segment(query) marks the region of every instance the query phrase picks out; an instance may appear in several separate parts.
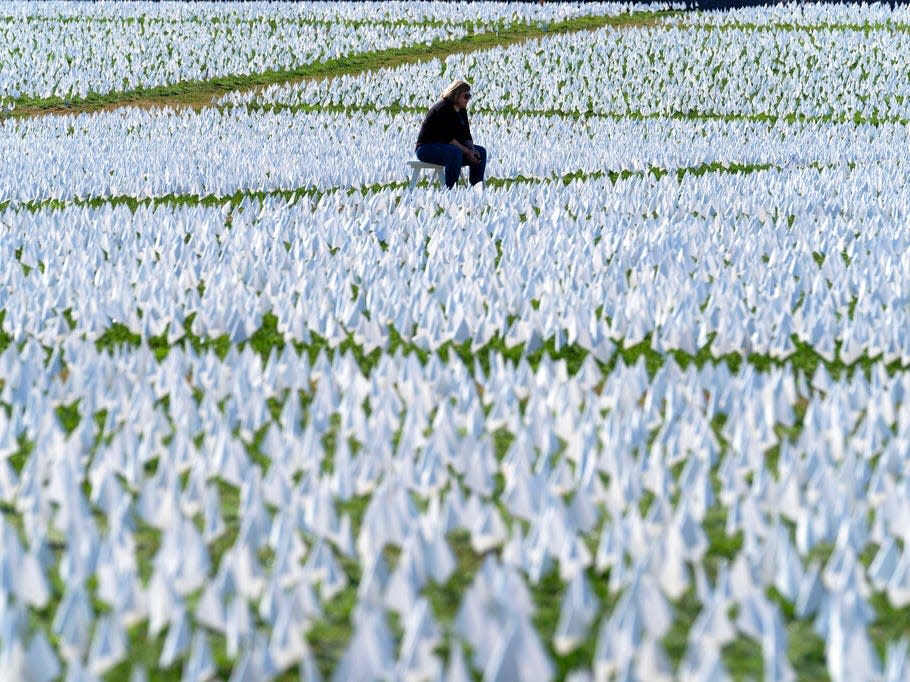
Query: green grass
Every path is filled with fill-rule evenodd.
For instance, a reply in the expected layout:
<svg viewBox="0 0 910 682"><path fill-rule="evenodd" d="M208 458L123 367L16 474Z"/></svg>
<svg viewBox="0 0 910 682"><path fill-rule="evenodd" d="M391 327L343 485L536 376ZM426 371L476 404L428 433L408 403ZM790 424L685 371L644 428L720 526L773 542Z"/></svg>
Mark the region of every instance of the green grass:
<svg viewBox="0 0 910 682"><path fill-rule="evenodd" d="M442 643L437 649L437 653L445 661L450 654L449 642L454 635L454 621L462 599L483 562L485 555L475 553L471 547L469 534L462 529L449 534L447 540L456 560L456 567L448 581L440 586L430 580L421 591L428 601L435 619L443 635ZM469 656L465 659L470 664Z"/></svg>
<svg viewBox="0 0 910 682"><path fill-rule="evenodd" d="M811 619L797 620L794 607L773 588L769 588L769 598L780 608L787 631L788 659L793 667L799 674L799 679L828 680L829 676L826 667L825 642L814 631Z"/></svg>
<svg viewBox="0 0 910 682"><path fill-rule="evenodd" d="M348 580L348 586L332 599L323 604L323 617L314 624L307 634L307 641L313 653L319 670L324 679L331 679L331 673L337 666L353 633L351 618L353 609L357 602L356 590L360 580L360 567L356 562L343 558L339 560Z"/></svg>
<svg viewBox="0 0 910 682"><path fill-rule="evenodd" d="M59 424L66 434L69 435L75 430L81 420L81 416L79 412L78 400L69 404L58 406L55 411Z"/></svg>
<svg viewBox="0 0 910 682"><path fill-rule="evenodd" d="M868 376L874 366L882 365L889 375L909 369L898 361L883 363L880 356L863 355L850 364L836 357L830 362L817 353L811 345L793 336L794 352L783 359L760 353L713 355L710 348L714 335L709 335L707 344L694 354L675 349L664 353L654 350L650 332L638 343L626 346L621 340L609 362L594 361L606 375L620 362L630 366L642 360L651 377L671 358L684 370L690 365L725 364L734 373L747 364L762 372L777 368L791 367L811 377L820 366L836 379L859 372ZM377 348L368 352L356 344L351 335L333 348L327 340L312 332L310 341L304 342L283 336L278 330L279 319L270 311L263 315L261 326L247 340L236 345L240 350L249 345L265 362L273 352L281 352L289 342L299 356L304 354L313 363L321 352L331 358L350 351L363 373L368 373L386 352L394 354L399 348L406 354L413 352L424 365L432 354L414 343L406 341L394 327L388 326L389 341L387 349ZM534 352L526 352L524 343L508 347L503 337L495 336L486 344L472 351L470 340L462 343L445 342L432 353L446 361L451 351L462 360L470 373L474 372L475 363L487 374L495 355L515 365L523 358L535 371L544 358L565 361L568 372L574 376L591 353L578 344L565 344L557 349L554 337L547 338ZM144 338L121 323L114 323L95 340L97 350L109 352L126 347L136 348L145 343L159 360L165 358L172 347L191 347L197 353L211 350L222 360L233 345L226 334L215 338L195 335L191 330L194 315L189 315L184 323L183 335L170 345L161 337ZM69 425L73 417L57 412L63 426Z"/></svg>
<svg viewBox="0 0 910 682"><path fill-rule="evenodd" d="M135 347L140 347L142 339L140 335L129 330L127 326L119 322L115 322L94 342L99 352L103 350L112 350L124 345Z"/></svg>
<svg viewBox="0 0 910 682"><path fill-rule="evenodd" d="M839 359L828 361L795 335L791 338L796 350L784 360L760 353L712 355L710 343L694 354L674 349L664 354L653 349L650 333L641 342L627 346L621 342L609 362L594 361L606 375L610 373L620 361L629 366L642 360L651 377L671 358L684 370L690 365L725 364L734 373L747 364L762 372L787 367L802 371L810 377L821 366L836 379L859 372L867 376L874 366L882 364L889 375L910 369L899 362L882 363L880 357L863 356L849 364ZM333 348L327 340L312 332L310 342L287 339L278 332L278 319L271 312L264 314L262 324L247 341L237 345L241 349L248 345L265 361L271 353L281 351L290 342L299 356L305 354L312 363L322 351L330 358L350 351L363 373L369 373L384 353L395 353L399 348L407 354L414 353L424 365L431 354L415 344L405 341L393 327L389 327L390 342L387 350L377 348L368 353L358 346L351 336ZM433 353L445 361L451 351L463 361L469 372L473 374L475 363L486 373L490 371L492 357L498 356L516 366L523 357L535 371L544 358L565 361L569 374L575 375L589 355L589 351L577 344L565 344L557 350L553 337L549 338L533 352L526 352L523 344L510 347L497 335L485 345L472 351L470 340L460 344L445 342ZM232 345L226 335L213 339L190 335L188 319L185 335L174 342L174 346L190 345L198 352L210 349L223 359ZM98 348L110 350L124 344L139 346L139 335L119 328L115 335L105 331L101 338L109 339ZM165 357L170 348L156 339L154 349L159 359ZM113 335L120 339L118 345L109 340Z"/></svg>
<svg viewBox="0 0 910 682"><path fill-rule="evenodd" d="M7 332L4 328L4 322L6 314L6 310L0 309L0 353L3 353L9 346L12 342L12 335Z"/></svg>

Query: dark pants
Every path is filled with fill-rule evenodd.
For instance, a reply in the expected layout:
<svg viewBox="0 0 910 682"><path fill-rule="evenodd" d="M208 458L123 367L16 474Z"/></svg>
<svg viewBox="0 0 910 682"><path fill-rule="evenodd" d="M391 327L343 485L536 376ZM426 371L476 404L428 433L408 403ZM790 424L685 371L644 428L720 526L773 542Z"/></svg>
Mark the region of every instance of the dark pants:
<svg viewBox="0 0 910 682"><path fill-rule="evenodd" d="M487 157L485 148L478 145L473 146L480 155L480 162L470 165L461 150L454 145L446 143L427 143L419 146L416 151L416 156L421 161L445 166L445 181L448 188L453 188L460 174L461 166L469 165L469 172L470 184L474 185L483 180L484 176Z"/></svg>

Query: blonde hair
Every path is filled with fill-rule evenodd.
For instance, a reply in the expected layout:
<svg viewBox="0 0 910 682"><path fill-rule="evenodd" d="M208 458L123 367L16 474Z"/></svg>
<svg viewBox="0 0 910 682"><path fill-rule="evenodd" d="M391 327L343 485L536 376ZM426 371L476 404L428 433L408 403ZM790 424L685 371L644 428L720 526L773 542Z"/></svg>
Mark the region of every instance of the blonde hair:
<svg viewBox="0 0 910 682"><path fill-rule="evenodd" d="M471 89L471 85L462 80L455 80L445 88L440 97L450 102L454 102L459 97L466 91Z"/></svg>

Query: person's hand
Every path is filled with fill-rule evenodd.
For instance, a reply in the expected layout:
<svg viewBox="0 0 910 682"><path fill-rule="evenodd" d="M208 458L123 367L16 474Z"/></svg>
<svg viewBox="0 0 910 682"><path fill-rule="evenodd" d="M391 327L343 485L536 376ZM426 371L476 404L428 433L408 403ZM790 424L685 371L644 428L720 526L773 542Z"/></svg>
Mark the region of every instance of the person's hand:
<svg viewBox="0 0 910 682"><path fill-rule="evenodd" d="M476 164L480 162L481 158L480 153L475 150L470 150L468 157L471 164Z"/></svg>

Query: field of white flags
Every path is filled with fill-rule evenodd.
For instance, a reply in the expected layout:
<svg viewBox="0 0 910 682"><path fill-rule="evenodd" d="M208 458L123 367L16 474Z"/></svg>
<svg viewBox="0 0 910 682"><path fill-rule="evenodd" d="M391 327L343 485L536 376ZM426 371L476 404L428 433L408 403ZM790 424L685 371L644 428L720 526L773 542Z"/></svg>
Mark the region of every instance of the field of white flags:
<svg viewBox="0 0 910 682"><path fill-rule="evenodd" d="M292 71L313 63L337 61L384 49L420 45L531 24L544 26L570 17L627 13L632 7L613 3L554 3L542 7L526 3L477 2L468 13L459 4L391 1L286 3L254 2L38 2L17 0L0 4L0 102L56 98L68 100L112 93L263 72Z"/></svg>
<svg viewBox="0 0 910 682"><path fill-rule="evenodd" d="M873 6L793 5L716 13L650 12L631 5L379 3L185 4L15 2L0 4L0 93L17 107L0 126L0 680L192 680L477 680L909 680L910 659L910 10ZM491 158L483 186L442 189L428 173L410 190L408 162L423 115L455 77L472 82L471 129ZM339 60L339 75L234 91L198 107L159 106L80 111L83 95L287 70L317 60ZM504 31L526 30L525 40L430 59L396 52L396 63L369 60L419 42ZM31 98L72 97L70 114L26 114ZM602 23L590 30L567 30L586 15ZM361 55L360 75L344 70L349 55Z"/></svg>

